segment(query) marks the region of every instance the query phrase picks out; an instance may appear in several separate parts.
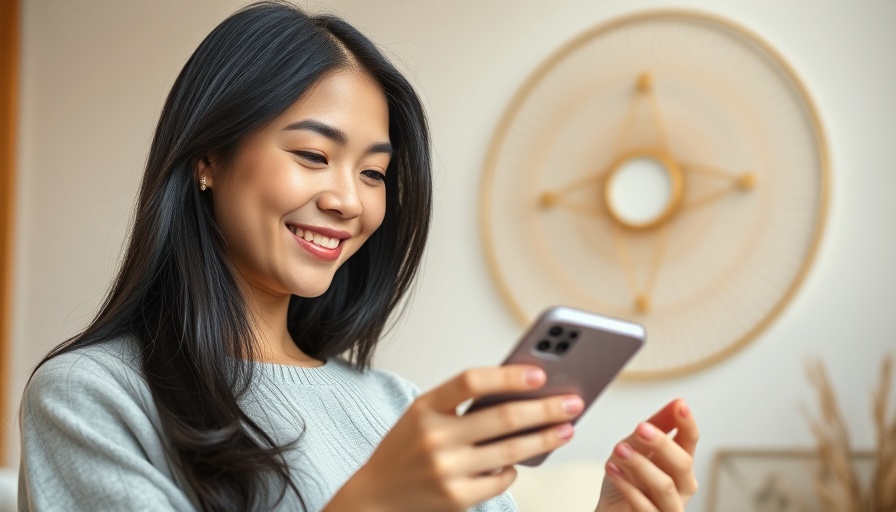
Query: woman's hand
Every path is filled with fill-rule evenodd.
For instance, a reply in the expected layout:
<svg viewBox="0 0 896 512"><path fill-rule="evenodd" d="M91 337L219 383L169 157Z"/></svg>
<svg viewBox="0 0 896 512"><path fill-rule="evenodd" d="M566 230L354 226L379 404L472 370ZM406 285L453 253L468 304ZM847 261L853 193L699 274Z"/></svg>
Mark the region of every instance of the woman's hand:
<svg viewBox="0 0 896 512"><path fill-rule="evenodd" d="M684 506L697 489L697 483L693 471L693 458L699 434L696 423L689 409L683 400L675 400L667 405L646 422L640 424L628 438L617 444L605 466L606 474L601 492L601 497L596 512L638 512L647 511L676 512L684 510Z"/></svg>
<svg viewBox="0 0 896 512"><path fill-rule="evenodd" d="M540 399L516 401L490 407L462 416L457 415L456 408L466 400L492 394L531 390L541 387L545 381L545 374L538 367L514 366L469 370L418 398L384 438L369 460L340 490L326 508L326 512L396 510L461 511L504 492L515 479L516 473L513 464L564 445L572 437L573 429L569 421L579 415L585 406L577 396L557 396ZM534 428L538 430L497 441L482 443L509 434Z"/></svg>

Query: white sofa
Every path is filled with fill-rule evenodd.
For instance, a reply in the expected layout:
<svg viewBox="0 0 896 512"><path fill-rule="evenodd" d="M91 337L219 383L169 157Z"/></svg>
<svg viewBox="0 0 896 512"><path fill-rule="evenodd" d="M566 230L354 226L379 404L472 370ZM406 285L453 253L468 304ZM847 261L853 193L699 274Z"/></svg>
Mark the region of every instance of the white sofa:
<svg viewBox="0 0 896 512"><path fill-rule="evenodd" d="M596 505L603 476L603 470L600 464L592 462L577 462L552 464L549 460L542 467L534 468L518 467L518 477L511 490L522 512L592 512ZM14 512L17 508L16 498L17 494L17 470L10 468L0 468L0 512Z"/></svg>
<svg viewBox="0 0 896 512"><path fill-rule="evenodd" d="M17 510L17 483L18 473L17 469L7 468L0 468L0 512L13 512Z"/></svg>
<svg viewBox="0 0 896 512"><path fill-rule="evenodd" d="M517 466L518 477L510 489L522 512L594 512L600 493L600 488L604 474L602 463L587 461L560 463L552 463L550 459L540 467L532 468Z"/></svg>

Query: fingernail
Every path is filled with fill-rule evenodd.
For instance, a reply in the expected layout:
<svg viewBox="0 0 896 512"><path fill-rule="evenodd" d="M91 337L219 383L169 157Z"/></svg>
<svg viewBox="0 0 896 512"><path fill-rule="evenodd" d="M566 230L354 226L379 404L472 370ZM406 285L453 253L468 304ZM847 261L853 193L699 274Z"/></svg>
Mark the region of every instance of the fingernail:
<svg viewBox="0 0 896 512"><path fill-rule="evenodd" d="M621 470L612 462L607 462L606 466L607 472L613 475L617 476L621 476Z"/></svg>
<svg viewBox="0 0 896 512"><path fill-rule="evenodd" d="M570 439L574 433L574 429L572 425L568 424L564 424L556 428L557 435L559 439L565 440Z"/></svg>
<svg viewBox="0 0 896 512"><path fill-rule="evenodd" d="M564 412L570 415L575 415L580 413L584 409L584 404L582 400L576 396L568 397L564 400L562 405Z"/></svg>
<svg viewBox="0 0 896 512"><path fill-rule="evenodd" d="M647 441L653 440L657 435L658 431L656 427L649 423L644 422L638 425L636 432L638 436Z"/></svg>
<svg viewBox="0 0 896 512"><path fill-rule="evenodd" d="M681 417L686 418L690 415L690 409L686 403L685 402L681 402L681 404L679 408L679 413Z"/></svg>
<svg viewBox="0 0 896 512"><path fill-rule="evenodd" d="M544 371L538 368L528 368L525 372L525 379L527 383L533 386L543 384L546 378Z"/></svg>
<svg viewBox="0 0 896 512"><path fill-rule="evenodd" d="M623 442L623 443L618 444L615 450L616 453L620 458L625 459L632 457L633 452L632 448L628 444Z"/></svg>

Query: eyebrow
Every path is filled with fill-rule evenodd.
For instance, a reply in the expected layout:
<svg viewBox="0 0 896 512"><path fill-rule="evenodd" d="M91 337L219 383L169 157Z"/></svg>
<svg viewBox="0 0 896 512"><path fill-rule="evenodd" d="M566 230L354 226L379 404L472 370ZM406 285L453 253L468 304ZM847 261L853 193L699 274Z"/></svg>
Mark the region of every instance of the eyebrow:
<svg viewBox="0 0 896 512"><path fill-rule="evenodd" d="M348 137L346 133L340 129L313 119L308 119L292 123L285 127L283 131L289 131L293 130L314 132L334 141L343 146L348 143ZM368 148L367 153L384 153L390 156L394 154L394 149L390 142L386 141L373 144Z"/></svg>

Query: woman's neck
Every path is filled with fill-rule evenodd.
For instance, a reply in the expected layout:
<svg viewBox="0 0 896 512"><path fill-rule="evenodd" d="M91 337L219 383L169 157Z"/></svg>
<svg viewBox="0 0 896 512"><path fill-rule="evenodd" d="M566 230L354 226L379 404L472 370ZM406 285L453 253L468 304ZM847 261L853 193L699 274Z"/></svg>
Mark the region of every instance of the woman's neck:
<svg viewBox="0 0 896 512"><path fill-rule="evenodd" d="M296 345L287 328L287 319L290 300L290 296L272 297L257 293L251 293L246 294L249 313L249 319L256 345L253 357L257 361L270 363L309 367L321 366L323 362L306 354Z"/></svg>

